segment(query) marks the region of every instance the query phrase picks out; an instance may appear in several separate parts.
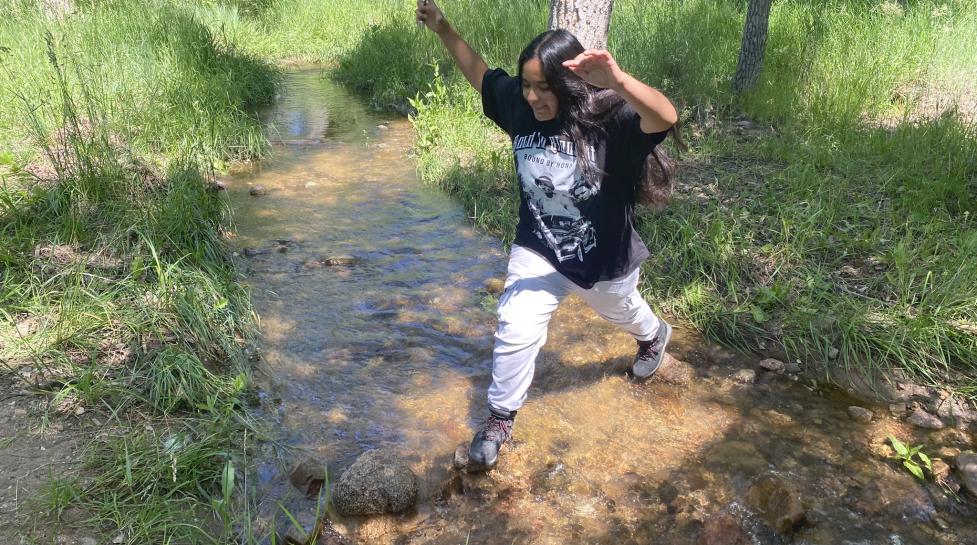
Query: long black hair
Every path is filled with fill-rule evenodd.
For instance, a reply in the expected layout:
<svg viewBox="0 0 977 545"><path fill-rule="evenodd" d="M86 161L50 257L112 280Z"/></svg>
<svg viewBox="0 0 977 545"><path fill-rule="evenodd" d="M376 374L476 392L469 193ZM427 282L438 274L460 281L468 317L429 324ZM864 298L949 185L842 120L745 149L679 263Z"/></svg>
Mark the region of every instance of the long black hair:
<svg viewBox="0 0 977 545"><path fill-rule="evenodd" d="M603 173L584 151L605 135L605 121L613 117L625 103L624 99L613 91L592 86L564 66L563 62L574 58L585 50L577 38L567 30L556 29L544 32L533 39L520 54L518 61L518 75L521 80L525 63L534 58L539 60L545 80L557 99L557 120L573 142L585 179L589 183L595 183ZM657 207L664 206L674 182L674 162L657 147L647 158L640 182L636 186L636 200ZM680 147L685 148L676 125L669 130Z"/></svg>

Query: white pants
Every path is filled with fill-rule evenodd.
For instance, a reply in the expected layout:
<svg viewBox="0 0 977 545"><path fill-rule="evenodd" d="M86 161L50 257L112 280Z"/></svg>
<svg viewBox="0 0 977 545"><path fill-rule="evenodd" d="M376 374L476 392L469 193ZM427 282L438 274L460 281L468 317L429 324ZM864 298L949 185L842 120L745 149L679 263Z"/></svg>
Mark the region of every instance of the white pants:
<svg viewBox="0 0 977 545"><path fill-rule="evenodd" d="M533 252L518 246L513 246L510 257L504 291L500 299L493 357L493 381L488 391L488 401L492 407L506 411L517 411L524 403L534 372L536 357L546 340L548 323L563 297L571 293L577 294L602 317L626 330L637 340L653 340L657 334L660 322L637 290L639 269L621 278L599 282L590 289L581 288L556 271L548 261Z"/></svg>

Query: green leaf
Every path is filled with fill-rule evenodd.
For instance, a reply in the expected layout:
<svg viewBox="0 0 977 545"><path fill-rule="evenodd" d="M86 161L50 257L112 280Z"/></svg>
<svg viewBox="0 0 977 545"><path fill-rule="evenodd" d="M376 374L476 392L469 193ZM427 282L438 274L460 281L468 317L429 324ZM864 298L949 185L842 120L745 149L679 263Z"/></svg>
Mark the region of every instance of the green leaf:
<svg viewBox="0 0 977 545"><path fill-rule="evenodd" d="M225 504L229 504L234 487L235 477L235 472L233 464L231 460L228 460L225 465L222 477L222 487L223 497Z"/></svg>
<svg viewBox="0 0 977 545"><path fill-rule="evenodd" d="M893 436L887 436L892 446L901 457L908 457L909 453L907 446Z"/></svg>
<svg viewBox="0 0 977 545"><path fill-rule="evenodd" d="M922 470L919 465L914 462L907 460L902 463L911 473L921 480L924 480L924 475Z"/></svg>
<svg viewBox="0 0 977 545"><path fill-rule="evenodd" d="M919 458L923 461L925 466L927 470L931 473L933 472L931 459L925 453L919 452L918 454Z"/></svg>
<svg viewBox="0 0 977 545"><path fill-rule="evenodd" d="M770 316L765 313L759 306L751 305L749 309L755 322L760 323L764 323L770 320Z"/></svg>
<svg viewBox="0 0 977 545"><path fill-rule="evenodd" d="M131 488L133 485L132 462L128 449L128 442L124 443L125 467L125 481L127 485Z"/></svg>

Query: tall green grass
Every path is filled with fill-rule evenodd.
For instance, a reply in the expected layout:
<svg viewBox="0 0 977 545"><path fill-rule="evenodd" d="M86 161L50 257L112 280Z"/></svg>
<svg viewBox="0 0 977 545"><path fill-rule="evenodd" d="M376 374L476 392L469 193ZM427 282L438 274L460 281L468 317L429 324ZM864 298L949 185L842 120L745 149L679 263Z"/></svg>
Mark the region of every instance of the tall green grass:
<svg viewBox="0 0 977 545"><path fill-rule="evenodd" d="M87 444L86 467L78 480L56 478L48 488L46 508L56 516L68 507L81 507L90 517L88 524L128 543L224 543L237 538L236 518L246 516L233 484L236 471L247 467L245 440L260 435L259 426L246 417L251 373L243 348L253 337L255 325L248 292L239 284L223 235L229 218L227 203L206 174L230 161L257 157L267 146L254 110L271 101L278 72L203 23L193 7L148 1L81 4L75 13L60 21L47 19L33 2L5 2L0 37L5 49L0 72L0 356L6 372L30 369L52 401L51 410L71 410L80 406L103 421L103 429Z"/></svg>

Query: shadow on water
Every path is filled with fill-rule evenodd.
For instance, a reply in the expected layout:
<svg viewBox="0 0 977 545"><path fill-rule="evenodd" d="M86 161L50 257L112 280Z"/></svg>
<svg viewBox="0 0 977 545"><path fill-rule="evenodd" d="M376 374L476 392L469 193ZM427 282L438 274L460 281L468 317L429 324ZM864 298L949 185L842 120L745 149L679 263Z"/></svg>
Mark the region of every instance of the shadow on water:
<svg viewBox="0 0 977 545"><path fill-rule="evenodd" d="M693 543L724 514L745 534L743 543L941 543L974 543L976 512L972 500L955 501L934 483L920 484L885 455L884 437L892 433L936 453L937 448L973 448L972 436L955 430L922 434L880 413L869 425L852 422L845 410L854 400L783 375L760 372L757 384L743 384L730 376L753 363L681 331L672 352L696 367L696 378L690 386L632 385L622 375L634 351L634 342L571 296L555 315L527 406L519 413L513 442L505 447L498 470L485 474L456 474L449 468L455 446L470 439L474 423L483 416L494 328L494 300L482 290L486 280L503 276L506 260L499 241L474 232L461 208L446 196L418 184L409 154L412 134L407 122L378 120L315 71L289 75L277 109L267 117L278 144L275 157L229 180L241 257L262 323L267 418L278 424L283 442L327 461L334 476L366 449L383 448L402 458L418 474L422 503L408 515L335 520L335 526L361 543ZM781 485L765 495L787 488L805 504L805 521L787 538L750 510L747 493L767 473ZM293 513L312 506L289 491L278 461L270 457L259 464L265 516L281 498ZM258 183L268 190L257 199L247 194Z"/></svg>

